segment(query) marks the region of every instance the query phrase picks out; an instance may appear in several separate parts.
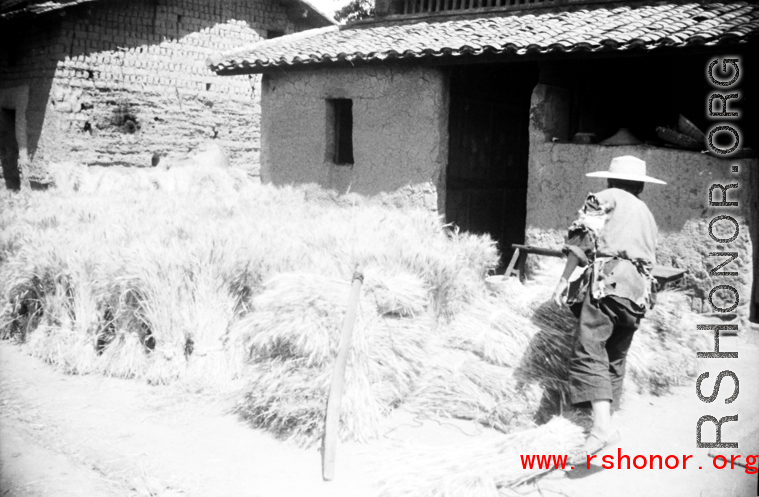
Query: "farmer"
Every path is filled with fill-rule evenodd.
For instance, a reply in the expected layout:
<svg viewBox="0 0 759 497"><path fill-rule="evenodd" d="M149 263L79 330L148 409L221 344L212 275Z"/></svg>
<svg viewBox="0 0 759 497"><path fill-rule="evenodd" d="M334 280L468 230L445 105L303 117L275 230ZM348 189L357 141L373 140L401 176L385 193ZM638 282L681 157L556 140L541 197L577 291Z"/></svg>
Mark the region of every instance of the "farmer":
<svg viewBox="0 0 759 497"><path fill-rule="evenodd" d="M646 162L632 156L622 156L613 158L608 171L588 173L589 177L608 178L608 189L588 195L576 221L569 227L568 240L563 249L567 259L563 274L553 294L553 301L560 306L566 302L579 321L574 339L569 366L570 403L579 406L592 406L593 426L583 449L572 457L577 463L586 462L586 455L598 452L608 445L618 443L620 436L611 424L611 409L619 407L625 369L625 359L634 334L647 309L651 307L652 270L655 263L657 228L654 218L645 203L638 198L646 183L667 184L646 175ZM578 266L584 269L581 276L569 283L569 278Z"/></svg>

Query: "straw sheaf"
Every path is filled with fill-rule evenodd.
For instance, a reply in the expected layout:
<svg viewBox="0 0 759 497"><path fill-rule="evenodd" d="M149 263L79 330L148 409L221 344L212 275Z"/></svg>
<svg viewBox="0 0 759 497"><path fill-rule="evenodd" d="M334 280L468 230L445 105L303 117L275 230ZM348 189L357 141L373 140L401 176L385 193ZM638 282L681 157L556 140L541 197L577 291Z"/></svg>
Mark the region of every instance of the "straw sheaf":
<svg viewBox="0 0 759 497"><path fill-rule="evenodd" d="M232 335L240 338L250 352L250 361L257 365L245 399L238 409L257 426L265 426L284 437L302 444L315 443L321 435L323 426L324 402L329 386L331 366L336 355L350 287L347 282L309 273L281 273L264 283L262 292L251 300L253 312L239 321L232 329ZM346 389L343 400L341 436L365 441L377 436L381 417L405 399L414 387L428 357L427 345L431 336L429 318L404 318L380 315L372 300L361 302L354 329L346 374Z"/></svg>
<svg viewBox="0 0 759 497"><path fill-rule="evenodd" d="M363 301L372 302L376 305L378 313L382 315L388 314L393 315L411 317L417 316L427 312L427 308L430 303L430 286L417 276L406 272L400 272L390 275L384 274L379 267L374 266L364 270Z"/></svg>
<svg viewBox="0 0 759 497"><path fill-rule="evenodd" d="M284 360L291 358L302 358L306 367L323 366L333 358L339 343L341 323L350 289L348 282L309 273L283 273L270 278L263 286L263 291L251 300L252 312L238 322L233 329L233 334L240 334L246 342L253 360L278 358Z"/></svg>
<svg viewBox="0 0 759 497"><path fill-rule="evenodd" d="M501 366L516 367L536 330L534 325L527 319L509 310L503 301L492 297L484 297L477 300L455 316L449 324L443 328L442 334L448 346L454 348L471 351L489 363Z"/></svg>
<svg viewBox="0 0 759 497"><path fill-rule="evenodd" d="M428 415L468 419L499 430L507 434L516 429L533 426L532 417L537 401L533 391L518 387L511 369L487 364L470 354L457 351L438 350L434 357L428 360L428 369L421 379L409 402L409 407Z"/></svg>
<svg viewBox="0 0 759 497"><path fill-rule="evenodd" d="M661 395L668 393L673 386L684 385L697 375L701 368L701 362L695 352L713 349L713 332L709 330L697 330L697 324L702 324L705 319L697 319L697 315L688 311L689 307L685 295L675 292L663 292L659 296L657 305L642 322L628 353L628 373L640 391Z"/></svg>

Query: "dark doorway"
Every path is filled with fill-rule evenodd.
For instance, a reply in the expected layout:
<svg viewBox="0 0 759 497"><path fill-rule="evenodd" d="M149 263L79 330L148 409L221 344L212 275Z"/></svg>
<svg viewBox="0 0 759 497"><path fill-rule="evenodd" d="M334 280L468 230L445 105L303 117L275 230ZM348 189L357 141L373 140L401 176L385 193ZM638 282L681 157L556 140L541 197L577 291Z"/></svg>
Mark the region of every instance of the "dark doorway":
<svg viewBox="0 0 759 497"><path fill-rule="evenodd" d="M13 190L20 190L20 175L18 165L19 150L15 132L15 110L4 109L0 109L0 162L2 166L2 172L6 187Z"/></svg>
<svg viewBox="0 0 759 497"><path fill-rule="evenodd" d="M482 234L489 233L498 243L502 256L499 272L503 272L512 253L511 244L525 242L526 201L529 148L529 124L531 93L538 80L538 68L531 64L510 64L506 65L467 66L453 69L451 73L449 131L449 157L446 178L446 220L466 231Z"/></svg>

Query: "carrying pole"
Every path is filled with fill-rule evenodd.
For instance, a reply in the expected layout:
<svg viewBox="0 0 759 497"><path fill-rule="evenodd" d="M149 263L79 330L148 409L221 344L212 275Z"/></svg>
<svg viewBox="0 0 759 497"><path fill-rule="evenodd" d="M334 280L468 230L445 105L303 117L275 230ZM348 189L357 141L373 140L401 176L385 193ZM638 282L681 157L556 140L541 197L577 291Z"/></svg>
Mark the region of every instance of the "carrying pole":
<svg viewBox="0 0 759 497"><path fill-rule="evenodd" d="M353 276L350 296L348 306L343 325L338 352L335 362L330 390L328 396L325 420L325 427L322 445L322 473L324 481L331 481L334 477L336 447L338 436L340 415L348 354L350 350L351 340L358 304L363 274L357 269Z"/></svg>

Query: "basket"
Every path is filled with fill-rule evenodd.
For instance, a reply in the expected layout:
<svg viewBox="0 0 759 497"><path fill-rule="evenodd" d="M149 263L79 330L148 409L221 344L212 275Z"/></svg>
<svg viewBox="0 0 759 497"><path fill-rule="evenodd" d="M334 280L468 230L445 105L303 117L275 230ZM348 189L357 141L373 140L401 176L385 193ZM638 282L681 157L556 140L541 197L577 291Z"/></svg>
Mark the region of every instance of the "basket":
<svg viewBox="0 0 759 497"><path fill-rule="evenodd" d="M678 131L682 134L686 135L700 143L704 143L706 139L705 134L691 122L686 118L682 115L679 115L678 126Z"/></svg>
<svg viewBox="0 0 759 497"><path fill-rule="evenodd" d="M668 143L678 146L680 148L697 151L701 150L703 142L700 142L687 135L678 132L674 130L662 127L657 127L656 130L657 134L660 138Z"/></svg>

